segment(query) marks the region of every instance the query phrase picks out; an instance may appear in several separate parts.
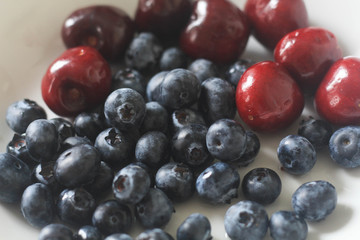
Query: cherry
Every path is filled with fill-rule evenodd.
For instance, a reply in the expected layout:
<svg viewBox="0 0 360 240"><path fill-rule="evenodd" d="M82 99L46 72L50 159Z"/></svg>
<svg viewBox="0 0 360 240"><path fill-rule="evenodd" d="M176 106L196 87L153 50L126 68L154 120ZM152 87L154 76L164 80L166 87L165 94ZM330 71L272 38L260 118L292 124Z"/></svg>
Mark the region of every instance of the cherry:
<svg viewBox="0 0 360 240"><path fill-rule="evenodd" d="M314 93L327 71L334 62L342 57L342 51L338 43L334 34L323 28L311 27L296 30L288 34L283 38L280 41L277 45L274 51L274 57L275 61L281 63L290 73L298 83L303 90L309 93Z"/></svg>
<svg viewBox="0 0 360 240"><path fill-rule="evenodd" d="M132 19L123 10L109 6L96 5L79 9L73 12L66 18L62 27L62 38L67 48L83 45L94 47L108 60L118 60L124 52L130 42L131 41L135 31L135 27Z"/></svg>
<svg viewBox="0 0 360 240"><path fill-rule="evenodd" d="M354 57L345 57L335 62L326 74L317 91L315 97L315 105L316 109L321 116L331 123L337 125L358 125L360 121L360 58Z"/></svg>
<svg viewBox="0 0 360 240"><path fill-rule="evenodd" d="M194 3L193 11L188 24L180 36L180 46L184 52L194 59L199 58L205 58L216 63L228 63L236 60L242 53L247 43L250 32L249 24L245 15L238 7L228 0L199 0Z"/></svg>
<svg viewBox="0 0 360 240"><path fill-rule="evenodd" d="M67 50L61 55L50 65L42 79L41 87L43 100L53 112L61 116L74 116L85 110L92 108L104 101L110 91L111 83L111 71L108 63L96 49L88 46L80 46Z"/></svg>
<svg viewBox="0 0 360 240"><path fill-rule="evenodd" d="M189 19L191 13L192 5L191 0L139 0L134 19L136 26L139 32L144 32L148 31L154 33L160 39L170 39L177 38L180 34L181 31L185 26Z"/></svg>
<svg viewBox="0 0 360 240"><path fill-rule="evenodd" d="M264 61L252 65L241 77L236 90L236 103L239 115L244 122L254 131L265 132L273 132L287 127L300 116L304 106L304 98L302 93L296 82L288 73L285 68L278 63L270 61Z"/></svg>
<svg viewBox="0 0 360 240"><path fill-rule="evenodd" d="M245 13L248 17L253 29L253 33L257 40L269 49L273 50L280 39L288 33L300 28L308 27L308 16L305 4L302 0L247 0L244 10Z"/></svg>

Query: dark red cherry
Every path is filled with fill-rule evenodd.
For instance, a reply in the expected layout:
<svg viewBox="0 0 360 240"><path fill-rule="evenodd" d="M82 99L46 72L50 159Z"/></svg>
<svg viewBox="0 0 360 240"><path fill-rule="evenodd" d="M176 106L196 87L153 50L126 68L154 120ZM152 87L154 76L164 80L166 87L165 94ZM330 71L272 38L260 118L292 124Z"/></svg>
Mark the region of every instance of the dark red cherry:
<svg viewBox="0 0 360 240"><path fill-rule="evenodd" d="M288 73L284 67L277 63L270 61L264 61L251 66L242 76L238 84L236 91L236 103L239 115L244 122L253 130L261 132L273 132L287 127L297 119L302 112L304 105L304 99L303 95L294 79Z"/></svg>
<svg viewBox="0 0 360 240"><path fill-rule="evenodd" d="M119 60L130 42L131 41L135 31L135 27L132 19L128 15L128 14L121 9L109 6L96 5L79 9L70 14L66 19L62 27L62 38L67 48L83 45L94 47L108 60Z"/></svg>
<svg viewBox="0 0 360 240"><path fill-rule="evenodd" d="M109 93L111 85L111 72L109 64L95 48L84 46L80 46L74 48L68 49L51 64L43 77L41 85L42 96L45 102L52 111L58 115L63 116L75 116L81 112L92 108L103 102Z"/></svg>
<svg viewBox="0 0 360 240"><path fill-rule="evenodd" d="M242 53L248 41L250 30L246 16L238 7L228 0L199 0L195 2L192 14L189 21L180 38L180 45L183 51L193 58L204 58L212 61L216 63L228 63L237 59Z"/></svg>
<svg viewBox="0 0 360 240"><path fill-rule="evenodd" d="M315 106L320 116L321 116L332 124L339 125L360 125L360 58L354 57L345 57L334 63L325 76L318 88L315 97Z"/></svg>

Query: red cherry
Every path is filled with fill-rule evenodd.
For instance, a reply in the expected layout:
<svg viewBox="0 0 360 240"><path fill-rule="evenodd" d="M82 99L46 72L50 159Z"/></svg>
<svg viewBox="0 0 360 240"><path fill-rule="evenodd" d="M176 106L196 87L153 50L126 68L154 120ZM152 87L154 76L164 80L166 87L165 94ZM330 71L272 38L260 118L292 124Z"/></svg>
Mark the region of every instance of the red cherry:
<svg viewBox="0 0 360 240"><path fill-rule="evenodd" d="M254 131L267 132L273 132L287 127L299 117L304 107L304 98L302 93L296 82L280 64L270 61L264 61L251 66L242 76L238 84L236 91L236 103L239 115L244 122Z"/></svg>
<svg viewBox="0 0 360 240"><path fill-rule="evenodd" d="M352 57L345 57L334 63L325 76L318 89L315 96L315 106L320 116L321 116L331 123L337 125L360 125L360 58Z"/></svg>
<svg viewBox="0 0 360 240"><path fill-rule="evenodd" d="M53 112L61 116L74 116L83 111L94 107L104 101L110 91L111 83L111 71L108 63L95 48L84 46L80 46L67 50L52 63L47 70L42 80L41 86L42 96L45 102Z"/></svg>
<svg viewBox="0 0 360 240"><path fill-rule="evenodd" d="M308 27L308 16L305 4L302 0L247 0L244 10L250 21L253 28L253 32L258 41L271 50L274 49L279 40L288 33L300 28Z"/></svg>
<svg viewBox="0 0 360 240"><path fill-rule="evenodd" d="M62 38L67 48L70 48L83 45L94 47L107 59L112 60L118 60L125 51L125 50L132 39L135 31L135 27L133 21L123 10L109 6L96 5L79 9L70 14L66 19L62 27Z"/></svg>
<svg viewBox="0 0 360 240"><path fill-rule="evenodd" d="M250 30L246 16L236 5L227 0L199 0L195 2L192 14L188 24L182 33L180 39L180 45L184 52L193 58L205 58L217 63L228 63L237 59L242 53L248 41Z"/></svg>
<svg viewBox="0 0 360 240"><path fill-rule="evenodd" d="M274 55L275 61L282 64L290 73L302 88L307 92L314 93L326 73L333 63L342 57L342 52L334 35L334 34L325 29L313 27L298 29L288 34L280 40L274 51Z"/></svg>

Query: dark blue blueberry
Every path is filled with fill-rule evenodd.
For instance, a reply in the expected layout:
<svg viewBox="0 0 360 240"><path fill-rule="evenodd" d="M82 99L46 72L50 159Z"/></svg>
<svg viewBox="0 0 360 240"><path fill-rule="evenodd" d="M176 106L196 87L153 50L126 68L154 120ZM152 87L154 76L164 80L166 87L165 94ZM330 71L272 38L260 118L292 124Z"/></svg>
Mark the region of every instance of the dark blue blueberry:
<svg viewBox="0 0 360 240"><path fill-rule="evenodd" d="M244 195L246 199L254 201L264 205L269 204L273 202L277 199L281 192L282 186L281 180L278 174L274 171L268 168L255 168L248 172L244 177L242 181L242 190Z"/></svg>
<svg viewBox="0 0 360 240"><path fill-rule="evenodd" d="M69 121L63 118L53 118L49 120L49 121L55 125L58 132L59 138L59 142L61 143L67 138L75 136L75 129L72 123Z"/></svg>
<svg viewBox="0 0 360 240"><path fill-rule="evenodd" d="M69 137L64 140L61 146L60 152L62 152L68 149L78 145L84 144L93 145L92 141L90 141L87 137L73 136L74 137Z"/></svg>
<svg viewBox="0 0 360 240"><path fill-rule="evenodd" d="M6 121L9 127L15 132L19 134L25 133L26 130L29 124L35 120L40 119L46 119L47 117L45 110L41 107L34 101L28 99L24 99L11 104L8 108L6 114Z"/></svg>
<svg viewBox="0 0 360 240"><path fill-rule="evenodd" d="M154 167L159 167L165 163L169 162L170 158L170 152L169 154L170 146L169 139L164 133L157 131L150 131L141 136L138 141L135 148L135 157L137 161L144 163L149 166Z"/></svg>
<svg viewBox="0 0 360 240"><path fill-rule="evenodd" d="M246 136L246 145L245 150L241 157L240 158L236 160L236 164L240 167L244 167L248 165L254 161L256 156L258 155L260 148L260 142L259 138L256 134L256 133L250 130L248 130L245 132Z"/></svg>
<svg viewBox="0 0 360 240"><path fill-rule="evenodd" d="M168 123L169 115L166 109L161 105L157 102L153 101L146 103L146 111L144 119L140 128L140 132L143 133L151 131L159 131L165 133L167 133L168 127Z"/></svg>
<svg viewBox="0 0 360 240"><path fill-rule="evenodd" d="M49 161L51 162L46 162L40 163L33 169L32 176L32 181L34 182L38 182L47 185L51 190L54 196L59 194L63 189L63 187L59 184L55 178L54 173L54 166L56 162L57 161Z"/></svg>
<svg viewBox="0 0 360 240"><path fill-rule="evenodd" d="M38 163L30 154L27 147L26 148L26 143L25 134L18 135L16 132L13 136L12 140L8 143L6 150L6 152L11 154L18 158L27 164L31 170Z"/></svg>
<svg viewBox="0 0 360 240"><path fill-rule="evenodd" d="M120 69L113 75L112 80L112 91L113 91L120 88L130 88L137 91L138 92L144 97L145 97L145 79L143 75L139 72L134 69L128 68L124 68L126 69Z"/></svg>
<svg viewBox="0 0 360 240"><path fill-rule="evenodd" d="M123 233L115 233L113 234L108 236L103 240L133 240L133 238L127 234Z"/></svg>
<svg viewBox="0 0 360 240"><path fill-rule="evenodd" d="M251 60L246 59L242 59L233 63L228 69L225 73L225 80L229 82L234 86L236 87L240 79L243 74L248 68L254 64L255 63Z"/></svg>
<svg viewBox="0 0 360 240"><path fill-rule="evenodd" d="M155 229L150 229L143 232L138 235L135 240L174 240L174 238L169 234L163 230L159 228L153 228Z"/></svg>
<svg viewBox="0 0 360 240"><path fill-rule="evenodd" d="M206 135L206 144L209 151L212 156L222 161L231 162L237 161L243 154L246 149L247 140L247 136L245 131L241 124L234 120L230 119L220 119L215 122L210 126Z"/></svg>
<svg viewBox="0 0 360 240"><path fill-rule="evenodd" d="M269 221L267 213L265 209L261 204L249 200L245 200L239 202L228 209L225 215L224 224L227 235L233 240L260 240L264 238L266 234L268 227L268 221Z"/></svg>
<svg viewBox="0 0 360 240"><path fill-rule="evenodd" d="M196 181L196 190L200 197L209 202L213 204L219 204L230 203L232 199L238 197L238 190L240 183L240 177L237 171L228 164L223 162L217 162L205 169L198 177Z"/></svg>
<svg viewBox="0 0 360 240"><path fill-rule="evenodd" d="M135 204L142 200L148 192L150 188L151 181L149 175L145 169L135 164L131 164L123 168L115 174L112 185L113 193L115 197L120 203L127 204Z"/></svg>
<svg viewBox="0 0 360 240"><path fill-rule="evenodd" d="M84 186L85 189L95 197L100 197L104 195L110 191L114 175L114 173L111 167L103 161L101 161L98 171L93 181L85 185Z"/></svg>
<svg viewBox="0 0 360 240"><path fill-rule="evenodd" d="M296 214L308 221L319 221L325 219L328 215L332 213L336 206L337 202L337 195L335 187L327 181L321 180L303 183L293 194L292 197L292 206Z"/></svg>
<svg viewBox="0 0 360 240"><path fill-rule="evenodd" d="M311 117L307 118L309 119L304 119L300 122L298 131L298 135L302 136L308 139L312 144L316 150L318 150L328 146L330 138L333 133L333 130L331 125L327 122L323 120L319 119L315 119Z"/></svg>
<svg viewBox="0 0 360 240"><path fill-rule="evenodd" d="M235 94L235 88L231 84L224 80L220 78L209 78L203 82L201 86L201 94L199 100L199 110L204 116L207 122L211 124L217 120L225 118L229 119L233 119L236 113Z"/></svg>
<svg viewBox="0 0 360 240"><path fill-rule="evenodd" d="M92 214L96 207L96 203L94 197L88 192L83 188L78 188L70 189L66 189L61 192L58 198L57 203L57 212L60 219L65 223L75 226L80 226L87 225L91 223Z"/></svg>
<svg viewBox="0 0 360 240"><path fill-rule="evenodd" d="M27 165L22 161L16 157L8 153L1 153L0 156L0 201L8 203L15 203L20 201L24 190L27 186L31 184L31 171Z"/></svg>
<svg viewBox="0 0 360 240"><path fill-rule="evenodd" d="M197 167L205 165L212 162L213 160L212 156L208 151L206 144L206 135L208 130L206 126L199 124L190 124L178 130L174 135L172 139L172 149L171 153L173 158L176 162L182 162L192 167Z"/></svg>
<svg viewBox="0 0 360 240"><path fill-rule="evenodd" d="M170 220L174 212L174 208L172 203L170 200L162 190L155 188L150 188L147 194L140 202L135 205L135 214L142 226L148 229L155 228L160 228L165 226Z"/></svg>
<svg viewBox="0 0 360 240"><path fill-rule="evenodd" d="M98 229L90 225L86 225L79 228L79 229L75 236L75 239L78 240L103 240L102 234L100 233Z"/></svg>
<svg viewBox="0 0 360 240"><path fill-rule="evenodd" d="M207 217L199 213L194 213L187 217L181 224L178 228L177 230L176 237L177 235L177 240L208 240L212 239L211 232L211 226L209 221Z"/></svg>
<svg viewBox="0 0 360 240"><path fill-rule="evenodd" d="M54 175L56 180L61 184L66 187L77 187L90 182L93 181L98 171L99 165L100 165L101 157L98 151L95 147L86 144L82 144L71 148L63 152L56 161L54 168Z"/></svg>
<svg viewBox="0 0 360 240"><path fill-rule="evenodd" d="M218 77L219 75L219 70L217 66L211 61L206 59L196 59L188 66L188 70L192 71L201 82L202 82L211 77Z"/></svg>
<svg viewBox="0 0 360 240"><path fill-rule="evenodd" d="M157 37L153 34L149 32L142 32L135 36L126 51L125 56L125 62L126 66L132 68L141 72L149 72L153 71L157 68L163 49Z"/></svg>
<svg viewBox="0 0 360 240"><path fill-rule="evenodd" d="M167 75L169 71L162 71L158 73L151 77L147 85L146 90L147 101L155 101L160 98L160 87L163 81L165 76Z"/></svg>
<svg viewBox="0 0 360 240"><path fill-rule="evenodd" d="M316 162L316 151L312 144L304 137L297 135L289 135L281 140L279 145L277 151L278 158L284 170L292 174L299 175L304 174L308 172L312 169Z"/></svg>
<svg viewBox="0 0 360 240"><path fill-rule="evenodd" d="M296 215L295 212L287 211L278 211L273 213L270 219L269 224L269 228L271 237L275 240L304 240L307 238L308 228L306 221L302 218Z"/></svg>
<svg viewBox="0 0 360 240"><path fill-rule="evenodd" d="M74 120L74 128L77 135L78 136L82 137L86 137L93 142L94 142L99 133L105 129L106 127L104 120L101 115L101 114L94 112L84 112L79 114L78 114Z"/></svg>
<svg viewBox="0 0 360 240"><path fill-rule="evenodd" d="M42 228L40 232L38 240L74 240L73 233L71 229L70 228L63 224L57 223L52 223Z"/></svg>
<svg viewBox="0 0 360 240"><path fill-rule="evenodd" d="M41 228L53 222L55 215L55 206L54 201L51 190L47 185L40 183L34 183L26 188L22 196L21 203L21 211L24 217L29 224L37 228Z"/></svg>
<svg viewBox="0 0 360 240"><path fill-rule="evenodd" d="M193 110L189 108L181 108L183 109L178 109L173 111L171 115L170 123L171 129L172 132L175 133L181 128L190 124L194 123L199 124L206 125L205 121L201 113L195 110Z"/></svg>
<svg viewBox="0 0 360 240"><path fill-rule="evenodd" d="M173 201L183 201L189 199L193 194L195 190L195 180L193 171L186 165L182 163L176 163L172 162L166 164L159 168L156 174L155 179L156 188L160 189Z"/></svg>
<svg viewBox="0 0 360 240"><path fill-rule="evenodd" d="M42 119L38 119L29 124L28 128L27 128L25 137L26 141L26 145L31 156L35 159L40 162L53 160L59 148L59 137L58 132L55 125L48 120Z"/></svg>
<svg viewBox="0 0 360 240"><path fill-rule="evenodd" d="M103 235L107 236L116 233L125 233L129 231L133 223L133 219L131 211L129 207L125 205L121 204L115 200L108 200L99 204L95 210L93 214L92 221L93 226L95 226Z"/></svg>
<svg viewBox="0 0 360 240"><path fill-rule="evenodd" d="M360 126L347 126L341 128L334 132L330 139L329 144L330 156L336 163L345 168L355 168L360 166Z"/></svg>
<svg viewBox="0 0 360 240"><path fill-rule="evenodd" d="M128 130L132 128L139 128L142 122L145 115L146 108L144 99L141 94L134 90L129 88L122 88L114 91L108 96L105 102L104 109L104 113L107 120L112 126L117 128L121 130Z"/></svg>
<svg viewBox="0 0 360 240"><path fill-rule="evenodd" d="M128 164L131 165L135 165L140 167L144 169L148 174L150 178L150 185L151 187L155 186L155 176L157 169L157 168L150 167L146 164L141 162L135 161L135 162Z"/></svg>
<svg viewBox="0 0 360 240"><path fill-rule="evenodd" d="M186 55L180 48L176 47L172 47L165 49L161 57L159 62L160 70L164 71L168 70L172 70L178 68L185 68L187 65L187 60L188 60Z"/></svg>

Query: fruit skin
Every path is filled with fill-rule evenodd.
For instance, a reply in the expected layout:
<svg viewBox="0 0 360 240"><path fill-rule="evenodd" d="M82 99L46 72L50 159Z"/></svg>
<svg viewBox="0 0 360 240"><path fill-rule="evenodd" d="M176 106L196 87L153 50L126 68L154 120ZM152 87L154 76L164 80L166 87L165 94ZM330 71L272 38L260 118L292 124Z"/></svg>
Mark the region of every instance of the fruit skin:
<svg viewBox="0 0 360 240"><path fill-rule="evenodd" d="M168 233L163 230L164 229L158 228L152 228L154 229L150 229L146 230L138 235L135 240L146 240L150 239L163 240L174 240L174 238Z"/></svg>
<svg viewBox="0 0 360 240"><path fill-rule="evenodd" d="M359 96L360 88L360 58L354 57L345 57L335 62L328 71L320 85L315 95L315 107L320 116L332 124L340 126L351 125L358 125L360 120L360 94Z"/></svg>
<svg viewBox="0 0 360 240"><path fill-rule="evenodd" d="M211 225L207 217L199 213L193 213L184 220L178 228L176 234L177 240L208 240L212 239L211 232Z"/></svg>
<svg viewBox="0 0 360 240"><path fill-rule="evenodd" d="M220 73L217 65L211 61L206 59L201 58L197 58L199 59L196 59L190 63L187 69L194 73L198 79L202 82L211 77L219 77Z"/></svg>
<svg viewBox="0 0 360 240"><path fill-rule="evenodd" d="M287 72L285 68L278 63L270 61L264 61L253 65L243 74L238 84L236 91L236 103L239 115L242 119L252 130L262 132L274 132L286 128L299 117L304 107L304 97L300 89L295 81Z"/></svg>
<svg viewBox="0 0 360 240"><path fill-rule="evenodd" d="M133 37L135 30L135 26L133 21L126 12L118 8L104 5L97 5L82 8L73 12L66 18L61 30L62 39L67 48L72 48L77 46L84 45L96 48L106 59L113 60L118 60L124 52Z"/></svg>
<svg viewBox="0 0 360 240"><path fill-rule="evenodd" d="M106 237L104 240L133 240L130 235L123 233L115 233L113 234L112 234Z"/></svg>
<svg viewBox="0 0 360 240"><path fill-rule="evenodd" d="M304 119L302 120L299 125L298 131L298 135L302 136L308 139L317 151L321 149L329 146L329 141L333 133L333 130L331 124L321 119L315 119L312 117L308 117L310 118Z"/></svg>
<svg viewBox="0 0 360 240"><path fill-rule="evenodd" d="M98 229L90 225L85 225L80 228L77 233L74 234L75 239L78 240L102 240L103 238L101 234Z"/></svg>
<svg viewBox="0 0 360 240"><path fill-rule="evenodd" d="M245 14L234 4L227 0L199 0L194 3L193 10L190 20L180 36L180 48L192 58L205 58L216 63L228 63L235 60L241 55L247 43L250 33L250 29L248 21Z"/></svg>
<svg viewBox="0 0 360 240"><path fill-rule="evenodd" d="M266 0L247 0L244 11L248 18L253 30L253 33L257 40L270 50L274 49L279 40L288 33L300 28L308 27L308 15L305 4L303 0L284 0L280 1Z"/></svg>
<svg viewBox="0 0 360 240"><path fill-rule="evenodd" d="M41 229L38 240L58 239L67 240L73 240L73 233L71 229L65 225L58 223L53 223L51 224L50 224Z"/></svg>
<svg viewBox="0 0 360 240"><path fill-rule="evenodd" d="M273 213L270 219L269 224L270 235L273 239L278 240L284 240L288 239L297 240L306 240L308 232L308 227L306 221L302 218L298 216L292 211L285 211L281 210Z"/></svg>
<svg viewBox="0 0 360 240"><path fill-rule="evenodd" d="M111 73L110 66L95 48L84 46L79 46L65 51L50 65L42 79L41 86L41 90L43 99L49 108L55 113L60 116L70 117L75 116L81 112L95 107L99 104L103 102L109 93L111 85Z"/></svg>
<svg viewBox="0 0 360 240"><path fill-rule="evenodd" d="M316 27L308 27L306 28L302 28L289 33L281 39L274 50L274 57L275 61L283 65L298 83L301 88L306 92L312 95L333 63L342 57L342 51L334 34L325 29Z"/></svg>

